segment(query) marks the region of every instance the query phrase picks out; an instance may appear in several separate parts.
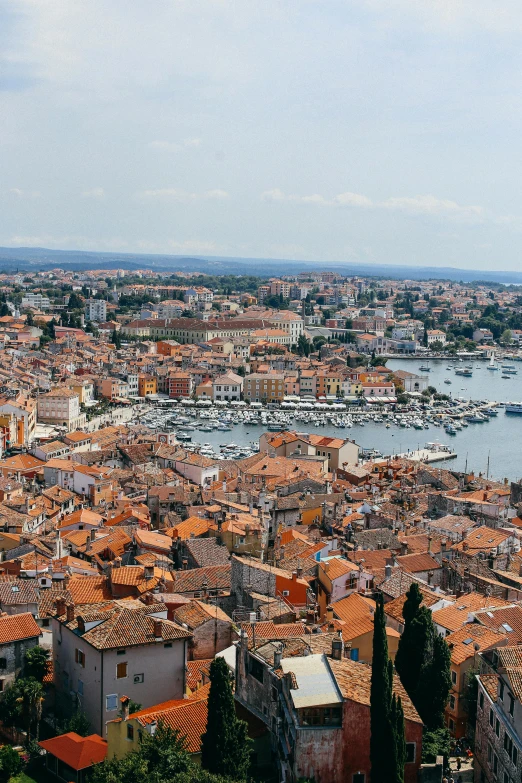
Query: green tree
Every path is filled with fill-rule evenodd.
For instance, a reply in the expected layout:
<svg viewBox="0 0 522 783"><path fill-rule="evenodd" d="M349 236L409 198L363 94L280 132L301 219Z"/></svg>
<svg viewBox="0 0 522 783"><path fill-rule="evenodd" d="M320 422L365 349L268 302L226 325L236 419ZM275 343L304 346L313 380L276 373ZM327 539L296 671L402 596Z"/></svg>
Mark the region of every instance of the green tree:
<svg viewBox="0 0 522 783"><path fill-rule="evenodd" d="M450 751L450 747L451 739L447 728L443 728L435 731L424 731L423 735L422 752L422 763L435 763L436 757L442 755L447 763Z"/></svg>
<svg viewBox="0 0 522 783"><path fill-rule="evenodd" d="M26 325L29 326L34 326L34 318L32 313L30 312L28 312L26 316Z"/></svg>
<svg viewBox="0 0 522 783"><path fill-rule="evenodd" d="M10 311L6 303L4 302L3 302L0 307L0 317L10 316Z"/></svg>
<svg viewBox="0 0 522 783"><path fill-rule="evenodd" d="M380 783L398 783L396 726L394 722L397 716L392 713L393 665L389 658L387 641L383 599L382 594L377 597L374 621L372 667L370 695L370 723L371 727L370 746L371 779Z"/></svg>
<svg viewBox="0 0 522 783"><path fill-rule="evenodd" d="M500 338L500 342L504 345L510 345L512 341L512 333L510 329L505 329L502 333Z"/></svg>
<svg viewBox="0 0 522 783"><path fill-rule="evenodd" d="M396 783L404 783L404 770L406 762L406 751L405 724L404 715L401 698L394 694L392 698L392 722L395 732L396 757L397 761L396 766Z"/></svg>
<svg viewBox="0 0 522 783"><path fill-rule="evenodd" d="M0 779L1 783L6 783L13 777L19 774L22 769L22 761L18 752L11 745L3 745L0 749Z"/></svg>
<svg viewBox="0 0 522 783"><path fill-rule="evenodd" d="M418 599L415 593L414 602L407 610L408 620L405 616L405 625L403 633L400 639L395 661L395 666L402 683L411 699L415 702L421 672L424 662L431 651L433 642L433 627L430 610L421 606L414 609Z"/></svg>
<svg viewBox="0 0 522 783"><path fill-rule="evenodd" d="M114 345L117 351L121 349L121 338L119 333L115 328L112 333L111 340L111 341Z"/></svg>
<svg viewBox="0 0 522 783"><path fill-rule="evenodd" d="M82 309L84 305L82 298L80 298L76 292L72 292L69 297L68 306L70 310L75 310Z"/></svg>
<svg viewBox="0 0 522 783"><path fill-rule="evenodd" d="M27 651L25 656L24 677L29 678L33 678L40 682L43 682L44 677L48 670L48 665L50 652L44 648L36 646Z"/></svg>
<svg viewBox="0 0 522 783"><path fill-rule="evenodd" d="M74 732L79 735L84 737L89 736L92 732L90 722L85 713L78 709L68 720L65 725L64 730L66 732Z"/></svg>
<svg viewBox="0 0 522 783"><path fill-rule="evenodd" d="M37 740L39 733L39 725L41 720L44 697L44 692L42 684L32 677L26 679L21 679L16 682L16 687L18 691L17 703L18 702L21 719L27 735L27 743L30 744L32 731L34 727Z"/></svg>
<svg viewBox="0 0 522 783"><path fill-rule="evenodd" d="M250 762L250 742L247 735L247 725L236 717L233 697L228 666L223 658L217 658L212 661L210 668L210 687L208 703L208 716L206 730L202 738L202 754L201 761L204 768L213 773L232 777L237 780L246 780Z"/></svg>
<svg viewBox="0 0 522 783"><path fill-rule="evenodd" d="M433 653L425 660L420 676L414 703L427 729L432 732L445 727L444 713L451 688L450 663L450 652L447 641L434 632L431 648Z"/></svg>

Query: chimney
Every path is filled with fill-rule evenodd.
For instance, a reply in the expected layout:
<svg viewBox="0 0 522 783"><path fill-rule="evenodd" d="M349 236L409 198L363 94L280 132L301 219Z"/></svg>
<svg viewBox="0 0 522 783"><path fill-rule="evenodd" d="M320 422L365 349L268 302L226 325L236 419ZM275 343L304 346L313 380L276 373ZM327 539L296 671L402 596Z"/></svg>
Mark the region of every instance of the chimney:
<svg viewBox="0 0 522 783"><path fill-rule="evenodd" d="M69 623L73 621L74 621L75 615L75 608L74 604L67 604L66 609L66 622Z"/></svg>
<svg viewBox="0 0 522 783"><path fill-rule="evenodd" d="M130 701L129 697L125 696L124 696L120 698L121 708L121 714L123 721L127 721L129 717L129 707Z"/></svg>
<svg viewBox="0 0 522 783"><path fill-rule="evenodd" d="M297 578L301 578L303 573L303 571L302 566L298 566L296 570L296 572Z"/></svg>
<svg viewBox="0 0 522 783"><path fill-rule="evenodd" d="M85 633L85 623L83 617L79 616L77 618L77 623L78 631L81 633Z"/></svg>
<svg viewBox="0 0 522 783"><path fill-rule="evenodd" d="M147 581L148 580L152 579L154 576L154 566L150 565L145 565L144 568L144 577Z"/></svg>
<svg viewBox="0 0 522 783"><path fill-rule="evenodd" d="M297 573L298 572L294 571L292 573L292 581L295 582L297 578Z"/></svg>
<svg viewBox="0 0 522 783"><path fill-rule="evenodd" d="M274 669L278 669L281 664L282 654L282 646L280 646L274 653Z"/></svg>
<svg viewBox="0 0 522 783"><path fill-rule="evenodd" d="M183 559L182 562L182 570L187 570L188 568L188 561L187 559Z"/></svg>
<svg viewBox="0 0 522 783"><path fill-rule="evenodd" d="M153 624L154 634L155 639L162 639L162 624L161 619L154 618L153 620Z"/></svg>
<svg viewBox="0 0 522 783"><path fill-rule="evenodd" d="M328 623L332 623L334 618L333 608L329 605L326 609L326 619Z"/></svg>
<svg viewBox="0 0 522 783"><path fill-rule="evenodd" d="M391 565L387 564L386 566L385 564L385 578L387 579L391 578L392 573L392 569Z"/></svg>
<svg viewBox="0 0 522 783"><path fill-rule="evenodd" d="M306 624L309 625L313 625L315 620L315 615L314 611L309 609L306 613Z"/></svg>
<svg viewBox="0 0 522 783"><path fill-rule="evenodd" d="M121 566L121 561L122 563L121 557L118 557L114 559L112 566L114 568L120 568Z"/></svg>
<svg viewBox="0 0 522 783"><path fill-rule="evenodd" d="M402 541L404 542L401 542L401 556L403 556L407 554L407 550L408 546L406 541Z"/></svg>
<svg viewBox="0 0 522 783"><path fill-rule="evenodd" d="M55 603L56 611L57 616L62 616L66 611L66 603L65 598L59 598L53 603Z"/></svg>
<svg viewBox="0 0 522 783"><path fill-rule="evenodd" d="M432 549L432 535L428 536L428 552L431 553Z"/></svg>
<svg viewBox="0 0 522 783"><path fill-rule="evenodd" d="M332 639L332 647L331 654L332 658L337 660L341 660L343 653L343 643L341 631L339 631L339 635Z"/></svg>
<svg viewBox="0 0 522 783"><path fill-rule="evenodd" d="M465 540L463 543L463 551L467 551L468 550L468 546L469 546L467 542Z"/></svg>
<svg viewBox="0 0 522 783"><path fill-rule="evenodd" d="M143 597L142 600L144 604L148 606L153 604L154 602L153 596L150 592L146 592Z"/></svg>

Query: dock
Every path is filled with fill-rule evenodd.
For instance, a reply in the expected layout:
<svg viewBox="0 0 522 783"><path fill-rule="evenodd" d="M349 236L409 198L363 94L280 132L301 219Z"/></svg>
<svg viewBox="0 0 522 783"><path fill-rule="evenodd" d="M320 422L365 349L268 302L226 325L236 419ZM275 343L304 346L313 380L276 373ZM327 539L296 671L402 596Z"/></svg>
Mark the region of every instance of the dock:
<svg viewBox="0 0 522 783"><path fill-rule="evenodd" d="M427 449L420 449L396 455L397 457L425 463L433 463L457 458L457 453L439 450L435 451Z"/></svg>

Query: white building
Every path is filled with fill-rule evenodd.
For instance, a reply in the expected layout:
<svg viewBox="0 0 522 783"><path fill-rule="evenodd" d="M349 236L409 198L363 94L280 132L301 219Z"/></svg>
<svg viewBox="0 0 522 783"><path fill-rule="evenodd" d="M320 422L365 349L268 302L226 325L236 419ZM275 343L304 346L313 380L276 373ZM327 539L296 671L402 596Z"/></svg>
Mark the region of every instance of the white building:
<svg viewBox="0 0 522 783"><path fill-rule="evenodd" d="M100 299L87 299L85 302L85 316L87 321L105 322L107 318L107 301Z"/></svg>
<svg viewBox="0 0 522 783"><path fill-rule="evenodd" d="M243 381L242 377L232 372L229 372L215 378L213 382L213 400L240 400L243 385Z"/></svg>
<svg viewBox="0 0 522 783"><path fill-rule="evenodd" d="M40 293L28 293L22 298L21 305L21 309L29 308L33 308L41 310L46 310L50 309L50 301L48 297L43 295Z"/></svg>
<svg viewBox="0 0 522 783"><path fill-rule="evenodd" d="M38 421L48 424L60 425L67 428L67 431L81 429L86 423L86 414L80 412L80 406L79 397L76 392L70 389L62 388L56 388L44 395L38 397Z"/></svg>

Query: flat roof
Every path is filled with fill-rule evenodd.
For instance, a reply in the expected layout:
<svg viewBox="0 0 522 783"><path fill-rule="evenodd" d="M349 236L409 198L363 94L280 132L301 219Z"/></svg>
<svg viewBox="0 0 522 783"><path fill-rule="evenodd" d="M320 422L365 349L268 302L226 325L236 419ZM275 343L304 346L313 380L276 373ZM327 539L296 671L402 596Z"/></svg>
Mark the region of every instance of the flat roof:
<svg viewBox="0 0 522 783"><path fill-rule="evenodd" d="M343 701L335 680L331 672L324 654L312 654L307 656L286 658L281 659L281 667L285 673L293 672L299 689L290 691L296 709L340 703Z"/></svg>

